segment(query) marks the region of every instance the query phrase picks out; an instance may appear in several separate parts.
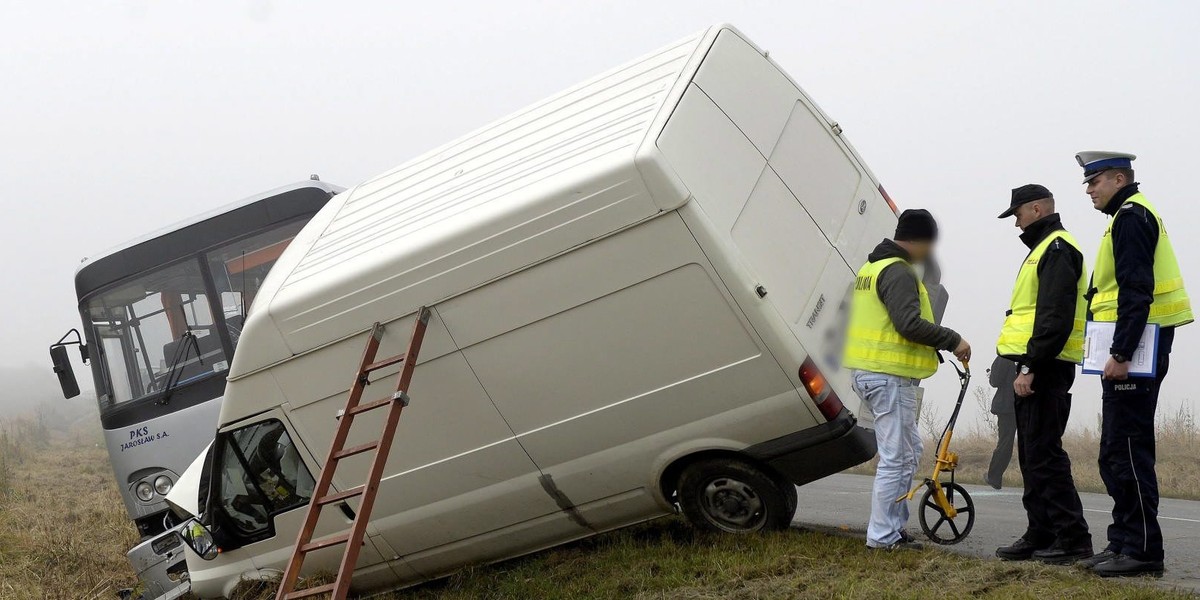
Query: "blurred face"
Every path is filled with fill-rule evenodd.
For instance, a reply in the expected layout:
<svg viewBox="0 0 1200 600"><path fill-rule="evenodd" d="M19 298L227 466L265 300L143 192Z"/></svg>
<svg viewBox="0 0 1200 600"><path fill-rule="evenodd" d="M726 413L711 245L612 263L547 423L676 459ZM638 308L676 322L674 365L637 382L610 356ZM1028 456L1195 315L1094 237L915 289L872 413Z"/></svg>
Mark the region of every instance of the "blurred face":
<svg viewBox="0 0 1200 600"><path fill-rule="evenodd" d="M925 261L933 252L935 246L935 242L929 241L911 241L906 243L906 247L914 263L920 263Z"/></svg>
<svg viewBox="0 0 1200 600"><path fill-rule="evenodd" d="M1048 214L1046 207L1043 201L1034 201L1018 206L1013 215L1015 220L1015 226L1023 231L1030 225L1041 219Z"/></svg>
<svg viewBox="0 0 1200 600"><path fill-rule="evenodd" d="M1094 208L1099 211L1103 211L1113 197L1125 184L1125 180L1124 176L1113 171L1107 171L1100 174L1087 183L1086 192L1090 197Z"/></svg>

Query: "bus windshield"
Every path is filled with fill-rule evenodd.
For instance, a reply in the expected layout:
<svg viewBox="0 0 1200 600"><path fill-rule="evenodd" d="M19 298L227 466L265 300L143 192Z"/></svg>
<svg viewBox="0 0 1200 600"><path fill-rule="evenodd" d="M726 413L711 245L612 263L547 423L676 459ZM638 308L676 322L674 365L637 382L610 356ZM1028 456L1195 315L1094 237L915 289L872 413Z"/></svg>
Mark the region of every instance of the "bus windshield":
<svg viewBox="0 0 1200 600"><path fill-rule="evenodd" d="M213 310L198 260L194 259L154 271L97 296L87 303L87 316L93 329L107 383L109 402L114 404L142 398L196 380L225 372L228 368L228 361L214 323Z"/></svg>

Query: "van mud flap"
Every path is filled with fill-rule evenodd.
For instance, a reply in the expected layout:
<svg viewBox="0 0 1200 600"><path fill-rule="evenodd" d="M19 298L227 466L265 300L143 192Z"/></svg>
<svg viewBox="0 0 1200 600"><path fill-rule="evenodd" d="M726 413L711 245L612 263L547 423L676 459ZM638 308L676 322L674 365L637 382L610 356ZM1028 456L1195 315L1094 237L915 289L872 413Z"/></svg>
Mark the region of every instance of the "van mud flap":
<svg viewBox="0 0 1200 600"><path fill-rule="evenodd" d="M771 466L795 485L803 485L856 466L871 459L876 453L876 444L873 432L857 425L857 420L849 410L843 409L836 418L823 424L751 446L744 451L750 456Z"/></svg>

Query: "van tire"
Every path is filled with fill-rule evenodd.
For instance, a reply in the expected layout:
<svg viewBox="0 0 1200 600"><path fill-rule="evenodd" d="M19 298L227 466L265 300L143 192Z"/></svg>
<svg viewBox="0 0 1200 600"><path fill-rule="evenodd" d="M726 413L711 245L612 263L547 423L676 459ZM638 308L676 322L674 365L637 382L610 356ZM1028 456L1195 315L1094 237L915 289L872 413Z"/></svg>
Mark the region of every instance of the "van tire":
<svg viewBox="0 0 1200 600"><path fill-rule="evenodd" d="M678 501L684 515L694 527L703 531L724 533L743 534L769 530L782 530L789 527L796 508L796 487L745 461L728 458L712 458L689 464L680 474L676 488Z"/></svg>

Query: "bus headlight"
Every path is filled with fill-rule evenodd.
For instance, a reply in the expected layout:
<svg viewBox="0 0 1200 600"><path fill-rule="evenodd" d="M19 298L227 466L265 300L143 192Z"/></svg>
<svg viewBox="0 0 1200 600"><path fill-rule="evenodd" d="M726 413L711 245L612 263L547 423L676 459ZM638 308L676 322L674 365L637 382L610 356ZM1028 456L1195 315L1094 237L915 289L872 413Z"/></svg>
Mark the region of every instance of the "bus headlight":
<svg viewBox="0 0 1200 600"><path fill-rule="evenodd" d="M135 485L135 493L138 498L144 502L148 502L152 500L154 491L150 483L143 481Z"/></svg>
<svg viewBox="0 0 1200 600"><path fill-rule="evenodd" d="M154 490L160 495L166 496L171 490L173 483L170 478L164 475L159 475L154 481Z"/></svg>

